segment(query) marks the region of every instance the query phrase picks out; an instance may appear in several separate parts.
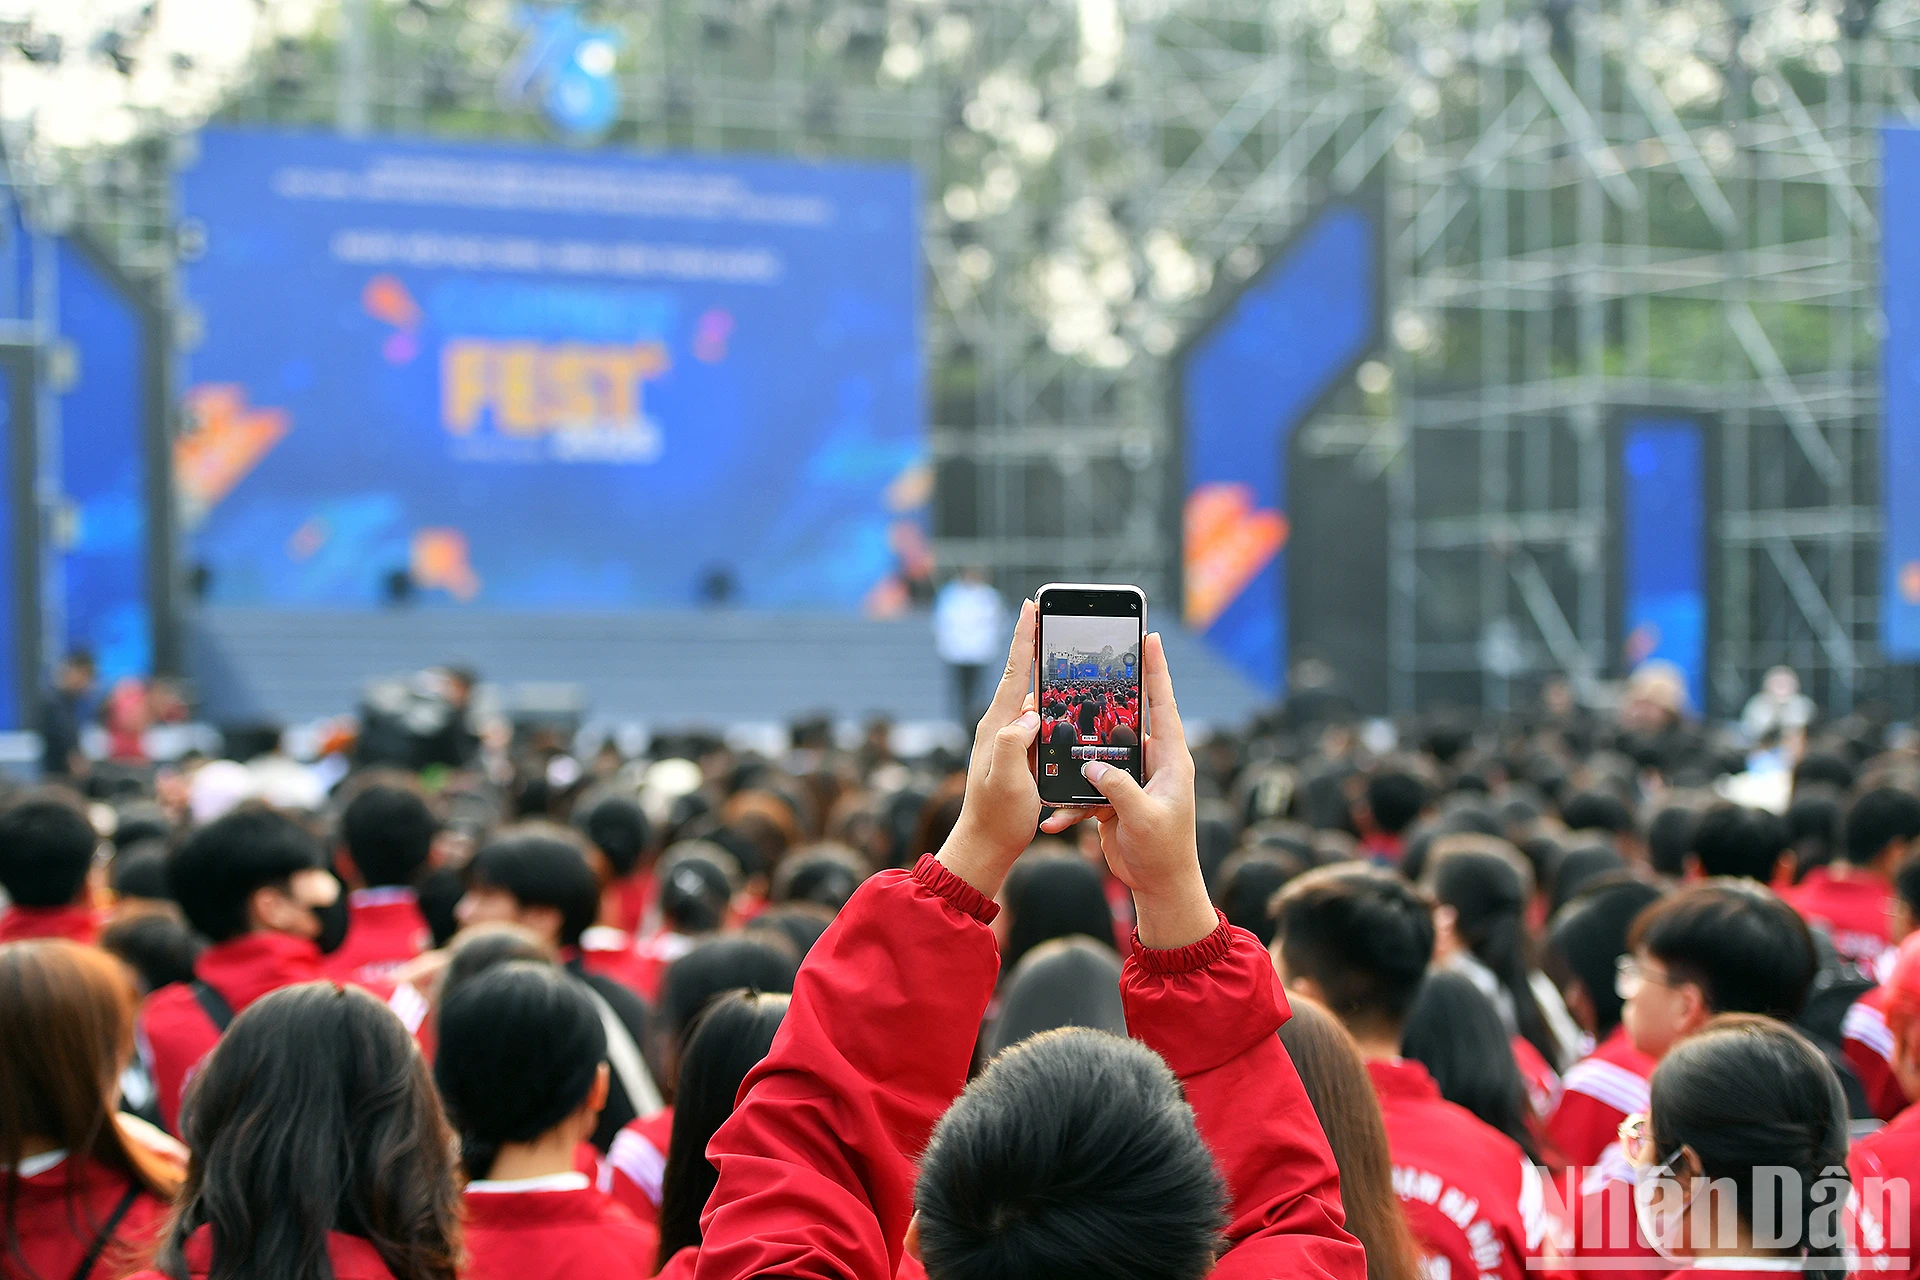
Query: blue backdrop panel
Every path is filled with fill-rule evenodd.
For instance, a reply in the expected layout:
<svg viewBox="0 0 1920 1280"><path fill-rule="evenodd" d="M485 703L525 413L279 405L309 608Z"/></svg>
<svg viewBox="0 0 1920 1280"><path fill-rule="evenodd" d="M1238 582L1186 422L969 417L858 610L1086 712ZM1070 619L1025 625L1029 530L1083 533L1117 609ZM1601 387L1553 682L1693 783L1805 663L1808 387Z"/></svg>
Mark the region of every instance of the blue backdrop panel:
<svg viewBox="0 0 1920 1280"><path fill-rule="evenodd" d="M57 249L59 331L78 353L78 379L60 398L61 487L77 518L73 540L60 557L67 648L86 647L94 653L104 681L151 673L153 656L148 554L146 407L143 384L146 335L142 313L80 246L63 238Z"/></svg>
<svg viewBox="0 0 1920 1280"><path fill-rule="evenodd" d="M24 729L32 675L28 668L29 632L35 621L25 605L37 577L32 534L34 519L30 425L14 421L15 400L12 369L0 363L0 731Z"/></svg>
<svg viewBox="0 0 1920 1280"><path fill-rule="evenodd" d="M1374 217L1356 204L1329 205L1189 348L1179 369L1186 487L1183 562L1187 623L1264 691L1282 691L1286 666L1286 459L1290 436L1339 379L1351 371L1373 343L1379 325L1377 233Z"/></svg>
<svg viewBox="0 0 1920 1280"><path fill-rule="evenodd" d="M1655 659L1673 662L1684 675L1692 707L1704 711L1707 652L1707 553L1705 439L1700 423L1684 419L1640 418L1627 421L1622 434L1622 618L1628 658L1633 665Z"/></svg>
<svg viewBox="0 0 1920 1280"><path fill-rule="evenodd" d="M1882 460L1883 514L1882 648L1889 659L1920 661L1920 500L1920 353L1920 130L1890 126L1883 130L1883 301L1887 323L1883 350L1885 387Z"/></svg>
<svg viewBox="0 0 1920 1280"><path fill-rule="evenodd" d="M692 604L709 569L728 570L745 605L855 607L894 566L888 531L909 512L910 473L923 459L925 419L915 178L908 168L619 155L212 129L184 183L184 208L207 226L207 254L185 271L186 294L204 316L204 341L191 357L187 407L196 425L177 466L190 556L216 603L364 607L379 603L392 575L408 572L425 600L530 609L668 607Z"/></svg>

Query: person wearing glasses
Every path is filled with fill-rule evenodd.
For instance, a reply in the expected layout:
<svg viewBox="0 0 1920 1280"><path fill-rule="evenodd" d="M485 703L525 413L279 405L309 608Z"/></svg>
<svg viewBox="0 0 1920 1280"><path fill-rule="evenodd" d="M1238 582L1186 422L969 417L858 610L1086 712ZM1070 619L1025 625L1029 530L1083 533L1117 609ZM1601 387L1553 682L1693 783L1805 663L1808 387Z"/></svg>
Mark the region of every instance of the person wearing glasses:
<svg viewBox="0 0 1920 1280"><path fill-rule="evenodd" d="M1824 1055L1803 1035L1773 1018L1738 1013L1716 1017L1672 1049L1653 1075L1649 1111L1630 1117L1619 1130L1622 1151L1634 1173L1634 1216L1639 1232L1674 1274L1712 1272L1716 1279L1778 1277L1782 1272L1845 1275L1849 1195L1847 1107L1838 1077Z"/></svg>
<svg viewBox="0 0 1920 1280"><path fill-rule="evenodd" d="M1764 886L1746 879L1714 879L1690 885L1647 907L1632 923L1616 977L1623 1026L1635 1050L1658 1064L1725 1014L1755 1014L1790 1023L1803 1008L1818 966L1813 938L1801 917ZM1568 1258L1570 1272L1597 1277L1616 1275L1624 1259L1656 1257L1655 1243L1631 1214L1636 1175L1621 1143L1616 1140L1574 1180L1578 1198L1569 1219L1577 1231ZM1639 1104L1622 1109L1631 1113L1649 1112L1650 1102L1626 1098Z"/></svg>

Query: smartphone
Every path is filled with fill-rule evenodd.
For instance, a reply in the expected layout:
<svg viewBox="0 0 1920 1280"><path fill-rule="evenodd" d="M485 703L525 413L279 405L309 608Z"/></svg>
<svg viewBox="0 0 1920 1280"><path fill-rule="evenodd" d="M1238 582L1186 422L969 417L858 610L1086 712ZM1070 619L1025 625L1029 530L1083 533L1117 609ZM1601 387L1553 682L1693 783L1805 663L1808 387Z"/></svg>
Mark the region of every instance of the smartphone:
<svg viewBox="0 0 1920 1280"><path fill-rule="evenodd" d="M1143 590L1127 584L1053 584L1044 585L1037 594L1036 697L1043 724L1032 755L1040 797L1048 805L1099 805L1107 802L1082 774L1084 763L1096 759L1128 770L1138 782L1144 782L1142 745L1147 728L1141 676L1146 607Z"/></svg>

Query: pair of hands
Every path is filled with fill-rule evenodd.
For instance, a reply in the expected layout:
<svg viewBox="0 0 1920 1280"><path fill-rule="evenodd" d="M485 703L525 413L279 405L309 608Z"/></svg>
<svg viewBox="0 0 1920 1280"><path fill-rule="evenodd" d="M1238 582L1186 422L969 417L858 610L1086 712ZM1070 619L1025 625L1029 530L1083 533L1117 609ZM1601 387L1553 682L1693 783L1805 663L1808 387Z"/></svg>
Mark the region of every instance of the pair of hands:
<svg viewBox="0 0 1920 1280"><path fill-rule="evenodd" d="M1042 805L1028 756L1041 724L1031 689L1038 610L1031 600L1023 603L1004 674L977 730L960 818L938 857L949 870L989 897L996 896L1010 868L1039 830L1057 834L1090 817L1098 820L1102 850L1111 871L1134 892L1141 944L1162 949L1188 945L1209 936L1219 924L1206 892L1197 857L1193 761L1183 734L1162 643L1157 633L1147 636L1142 653L1142 677L1152 732L1145 739L1144 755L1149 781L1142 788L1125 769L1088 761L1082 771L1111 807L1058 809L1041 824Z"/></svg>

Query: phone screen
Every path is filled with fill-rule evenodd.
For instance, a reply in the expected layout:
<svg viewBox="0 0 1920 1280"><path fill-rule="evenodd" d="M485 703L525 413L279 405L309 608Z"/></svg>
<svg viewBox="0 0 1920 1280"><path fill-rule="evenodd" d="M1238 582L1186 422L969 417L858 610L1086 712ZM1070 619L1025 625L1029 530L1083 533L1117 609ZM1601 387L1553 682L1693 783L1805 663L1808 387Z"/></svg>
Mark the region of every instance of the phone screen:
<svg viewBox="0 0 1920 1280"><path fill-rule="evenodd" d="M1038 674L1037 697L1042 723L1036 754L1037 780L1042 800L1050 805L1105 802L1080 771L1087 761L1098 760L1129 770L1137 781L1142 780L1142 744L1145 722L1141 685L1141 657L1145 623L1143 593L1133 587L1049 586L1038 597Z"/></svg>

